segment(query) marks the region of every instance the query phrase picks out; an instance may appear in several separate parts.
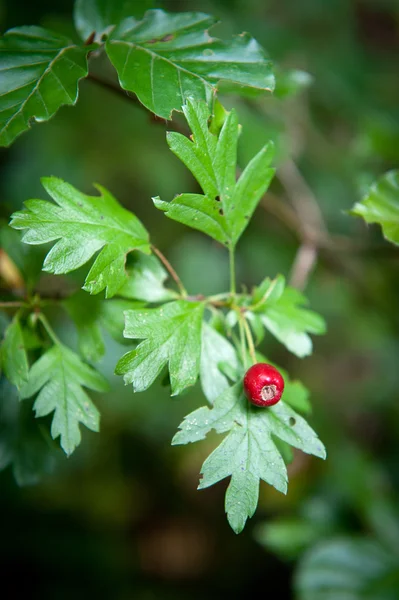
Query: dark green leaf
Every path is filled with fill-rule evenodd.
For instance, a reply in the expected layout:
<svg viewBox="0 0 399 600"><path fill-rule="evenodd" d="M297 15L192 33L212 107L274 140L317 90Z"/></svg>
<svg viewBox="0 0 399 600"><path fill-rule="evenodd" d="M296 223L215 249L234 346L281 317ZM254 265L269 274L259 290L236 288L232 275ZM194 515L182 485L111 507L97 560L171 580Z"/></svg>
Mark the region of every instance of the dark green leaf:
<svg viewBox="0 0 399 600"><path fill-rule="evenodd" d="M125 337L133 339L145 339L136 348L122 357L118 363L116 370L117 374L124 375L125 383L132 383L135 391L142 391L148 388L160 374L166 364L168 364L170 376L172 395L176 395L196 382L200 367L201 341L201 334L204 304L199 302L175 301L154 309L144 309L125 311Z"/></svg>
<svg viewBox="0 0 399 600"><path fill-rule="evenodd" d="M0 146L9 146L17 136L30 127L32 121L40 122L45 121L52 117L62 105L75 104L78 96L78 81L88 74L86 56L89 48L75 46L68 38L39 27L29 26L9 30L0 41L0 70L1 74L0 93Z"/></svg>
<svg viewBox="0 0 399 600"><path fill-rule="evenodd" d="M312 548L304 557L299 566L296 576L295 585L299 600L335 600L339 599L352 600L396 600L399 582L399 569L394 557L385 550L376 542L371 539L348 539L342 538L321 543Z"/></svg>
<svg viewBox="0 0 399 600"><path fill-rule="evenodd" d="M127 281L118 292L118 296L146 301L151 303L164 302L173 299L177 297L177 293L165 287L164 284L168 276L168 274L159 261L155 256L148 256L141 254L135 254L133 266L130 264L126 269L128 277Z"/></svg>
<svg viewBox="0 0 399 600"><path fill-rule="evenodd" d="M222 442L206 460L201 470L202 476L199 489L206 488L231 475L231 480L226 493L226 510L229 522L235 532L239 533L243 528L248 517L253 515L257 505L259 484L260 479L272 485L278 490L285 493L287 489L287 473L285 464L273 440L273 435L308 453L325 459L325 450L323 445L304 419L281 401L276 405L267 409L258 409L249 404L243 393L241 381L215 399L214 408L203 407L188 415L180 426L180 430L173 439L172 444L185 444L203 439L213 428L219 433L229 432Z"/></svg>
<svg viewBox="0 0 399 600"><path fill-rule="evenodd" d="M3 378L0 382L0 471L11 464L16 483L21 486L36 484L46 474L52 471L55 461L54 452L44 435L40 426L33 417L31 407L27 404L19 402L16 390Z"/></svg>
<svg viewBox="0 0 399 600"><path fill-rule="evenodd" d="M4 372L7 378L19 389L28 379L29 366L22 329L17 315L7 328L1 348L1 361Z"/></svg>
<svg viewBox="0 0 399 600"><path fill-rule="evenodd" d="M82 362L76 354L62 344L57 344L40 357L36 363L30 369L27 383L21 388L21 398L28 398L39 392L34 404L34 409L38 418L55 411L51 428L51 434L54 439L59 436L61 445L66 454L70 455L79 444L81 440L79 426L80 422L93 431L99 431L99 412L81 386L104 393L108 388L107 381L96 371Z"/></svg>
<svg viewBox="0 0 399 600"><path fill-rule="evenodd" d="M264 51L252 37L246 33L225 42L209 36L208 29L215 24L214 18L202 13L168 13L161 10L152 10L147 12L142 20L127 19L113 31L106 45L106 50L118 73L120 84L124 89L134 92L147 108L163 118L170 118L173 110L180 110L189 96L209 102L217 90L218 84L222 80L243 86L247 86L262 90L273 90L274 80L271 64Z"/></svg>
<svg viewBox="0 0 399 600"><path fill-rule="evenodd" d="M385 238L394 244L399 244L399 170L394 170L387 173L374 183L369 191L360 203L355 204L351 212L355 215L362 216L367 223L377 223L381 225Z"/></svg>
<svg viewBox="0 0 399 600"><path fill-rule="evenodd" d="M107 33L113 26L118 24L127 17L136 15L139 9L140 13L151 5L151 1L135 0L76 0L74 8L74 18L76 27L82 39L87 40L92 33L96 33L95 39L100 42L102 34Z"/></svg>
<svg viewBox="0 0 399 600"><path fill-rule="evenodd" d="M274 336L292 352L301 358L312 353L312 341L307 333L323 334L326 328L324 320L317 313L301 307L308 302L305 297L294 288L286 287L282 290L284 279L280 275L275 284L267 280L263 283L258 294L261 298L254 308L255 314L259 314L264 325Z"/></svg>
<svg viewBox="0 0 399 600"><path fill-rule="evenodd" d="M138 249L146 253L150 252L148 233L136 216L123 208L107 190L100 186L96 186L101 195L96 198L83 194L70 185L55 177L42 178L43 185L56 204L41 200L29 200L25 203L26 209L12 215L11 225L16 229L24 229L23 241L32 244L40 244L58 240L45 258L43 269L56 274L67 273L78 268L87 262L97 251L101 250L87 276L84 289L95 295L106 288L106 297L112 297L126 281L125 265L126 255L133 250Z"/></svg>
<svg viewBox="0 0 399 600"><path fill-rule="evenodd" d="M200 377L202 389L208 401L212 404L216 398L220 396L224 390L228 389L229 385L228 381L224 374L220 371L219 366L220 362L227 362L235 370L238 366L237 356L234 348L226 338L220 334L212 327L204 322L202 330L202 343L200 369Z"/></svg>

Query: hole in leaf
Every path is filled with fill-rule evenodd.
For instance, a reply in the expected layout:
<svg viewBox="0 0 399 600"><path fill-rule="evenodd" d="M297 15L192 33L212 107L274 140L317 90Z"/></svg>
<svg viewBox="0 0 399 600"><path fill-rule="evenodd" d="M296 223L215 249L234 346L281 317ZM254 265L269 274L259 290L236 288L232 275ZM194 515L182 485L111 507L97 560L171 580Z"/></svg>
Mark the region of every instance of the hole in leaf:
<svg viewBox="0 0 399 600"><path fill-rule="evenodd" d="M223 209L221 209L220 208L219 213L222 217L224 214L224 213Z"/></svg>
<svg viewBox="0 0 399 600"><path fill-rule="evenodd" d="M216 196L215 199L218 203L220 200L220 196Z"/></svg>
<svg viewBox="0 0 399 600"><path fill-rule="evenodd" d="M294 417L290 417L289 420L289 424L290 426L294 426L296 423L296 419Z"/></svg>

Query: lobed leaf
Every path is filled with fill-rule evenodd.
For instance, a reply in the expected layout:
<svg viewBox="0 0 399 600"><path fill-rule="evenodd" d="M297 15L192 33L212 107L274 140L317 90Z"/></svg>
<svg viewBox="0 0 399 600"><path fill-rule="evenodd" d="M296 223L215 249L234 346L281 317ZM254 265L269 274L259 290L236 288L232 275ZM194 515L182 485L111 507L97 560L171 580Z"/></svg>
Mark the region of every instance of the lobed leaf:
<svg viewBox="0 0 399 600"><path fill-rule="evenodd" d="M133 254L133 264L128 265L126 269L128 278L124 285L118 291L118 296L146 301L151 303L164 302L177 298L177 293L172 290L165 287L165 282L168 276L167 272L155 256L149 256L141 254Z"/></svg>
<svg viewBox="0 0 399 600"><path fill-rule="evenodd" d="M34 406L36 417L41 417L54 412L51 428L51 434L54 439L60 436L60 443L67 456L71 454L81 441L79 423L83 423L88 428L94 431L99 431L99 412L83 389L83 386L96 391L102 392L107 391L108 385L106 379L92 368L82 362L76 354L62 344L57 344L45 353L34 363L29 372L28 380L21 388L21 398L28 398L38 393Z"/></svg>
<svg viewBox="0 0 399 600"><path fill-rule="evenodd" d="M125 314L125 337L133 339L145 339L136 348L123 356L119 361L116 368L116 373L124 376L125 383L133 383L134 391L142 391L148 388L160 374L166 364L169 369L172 395L176 395L196 382L200 367L201 339L202 322L204 309L204 303L181 300L169 303L159 308L149 309L128 310Z"/></svg>
<svg viewBox="0 0 399 600"><path fill-rule="evenodd" d="M22 133L30 128L32 121L40 122L49 120L62 105L72 105L76 103L78 95L78 83L80 79L87 76L88 72L86 56L90 48L77 46L64 36L36 26L27 26L8 30L0 41L0 146L8 146Z"/></svg>
<svg viewBox="0 0 399 600"><path fill-rule="evenodd" d="M228 363L231 369L236 370L238 367L238 363L236 351L227 339L208 324L204 322L202 330L201 357L200 364L200 379L203 392L208 401L212 404L216 398L229 388L228 378L220 371L219 365L224 362Z"/></svg>
<svg viewBox="0 0 399 600"><path fill-rule="evenodd" d="M29 244L41 244L58 240L45 258L43 269L56 274L68 273L85 264L96 252L100 251L93 264L85 280L84 289L92 294L96 294L105 289L107 298L114 296L126 282L125 263L127 253L137 249L145 253L150 253L148 233L137 217L122 207L109 192L100 186L96 186L101 196L95 197L85 195L69 184L55 177L42 178L43 186L57 204L41 200L29 200L25 203L26 209L12 214L11 227L24 230L23 241Z"/></svg>
<svg viewBox="0 0 399 600"><path fill-rule="evenodd" d="M393 170L385 174L372 185L370 190L361 201L354 206L351 212L352 214L363 217L366 223L376 223L380 224L385 238L392 243L399 244L399 170Z"/></svg>
<svg viewBox="0 0 399 600"><path fill-rule="evenodd" d="M18 316L17 314L6 329L1 347L1 363L5 374L9 381L19 388L25 383L28 377L29 366L23 333Z"/></svg>
<svg viewBox="0 0 399 600"><path fill-rule="evenodd" d="M258 299L253 308L254 313L259 315L264 326L268 330L289 350L301 358L312 353L312 342L309 333L318 334L323 334L326 328L324 320L320 315L301 306L307 303L306 298L294 288L285 287L284 277L280 276L273 282L267 278L255 292L254 298Z"/></svg>
<svg viewBox="0 0 399 600"><path fill-rule="evenodd" d="M325 459L325 449L315 433L303 418L281 401L276 405L267 409L259 409L249 404L244 395L241 381L220 395L215 401L213 408L203 407L196 410L185 418L173 439L171 444L185 444L203 439L213 429L218 433L229 432L222 442L205 461L201 470L202 478L199 485L199 490L208 487L227 477L231 477L226 496L225 506L229 522L235 532L239 533L243 528L247 519L253 515L257 505L259 485L261 479L285 494L287 487L287 473L285 463L274 441L274 436L307 453L320 457Z"/></svg>
<svg viewBox="0 0 399 600"><path fill-rule="evenodd" d="M165 212L168 217L203 232L226 246L235 246L246 227L256 207L269 185L275 170L269 167L273 156L273 146L270 142L251 160L236 183L237 155L237 144L239 133L238 119L234 110L227 114L218 137L209 130L210 111L205 103L188 99L183 108L184 114L192 132L191 141L186 137L178 133L168 133L168 143L171 149L193 174L204 191L204 195L196 194L183 194L174 198L171 202L165 202L158 198L153 198L156 207Z"/></svg>
<svg viewBox="0 0 399 600"><path fill-rule="evenodd" d="M113 26L117 25L126 18L133 15L137 12L137 0L118 0L116 3L115 0L76 0L74 7L74 17L75 25L82 39L86 41L92 33L95 33L95 39L100 42L102 35L110 31ZM141 1L140 6L143 6Z"/></svg>
<svg viewBox="0 0 399 600"><path fill-rule="evenodd" d="M227 42L209 36L208 31L216 22L213 17L200 12L169 13L159 9L148 11L141 21L129 17L113 30L106 44L106 51L117 71L121 87L135 93L143 104L154 113L166 119L171 118L172 110L180 110L190 96L209 102L218 88L219 82L223 81L235 84L238 90L243 87L272 91L274 87L274 79L271 63L262 48L249 34L242 34Z"/></svg>

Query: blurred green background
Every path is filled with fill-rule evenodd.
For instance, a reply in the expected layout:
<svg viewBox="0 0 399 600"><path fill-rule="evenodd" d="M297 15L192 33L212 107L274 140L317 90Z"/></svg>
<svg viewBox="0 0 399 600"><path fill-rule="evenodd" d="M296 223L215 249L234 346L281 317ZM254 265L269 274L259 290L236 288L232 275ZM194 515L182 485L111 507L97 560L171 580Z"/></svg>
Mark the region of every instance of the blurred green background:
<svg viewBox="0 0 399 600"><path fill-rule="evenodd" d="M107 352L99 367L112 383L111 393L94 399L102 414L100 435L84 431L82 444L69 460L56 450L56 468L36 485L17 487L10 467L0 473L1 546L0 560L3 590L8 580L16 598L28 584L31 598L102 598L146 600L157 599L243 598L252 593L278 593L280 599L297 597L304 600L399 599L399 368L399 253L382 239L379 228L369 228L347 212L377 176L399 165L399 6L396 0L285 0L145 1L137 1L137 16L152 6L174 11L198 10L216 15L223 23L214 30L221 37L248 30L265 47L281 73L279 98L269 96L248 100L232 96L220 97L228 108L236 106L243 128L239 149L241 166L270 138L277 144L277 165L292 157L316 198L333 243L321 243L317 263L305 290L312 307L326 317L328 334L314 340L314 355L301 361L268 336L261 347L265 354L309 387L314 408L310 421L328 448L326 464L297 452L290 468L290 486L286 497L262 483L258 510L241 535L235 537L224 516L224 484L197 493L199 467L213 446L214 438L191 447L170 447L170 441L184 415L204 402L199 386L180 398L170 398L160 383L145 393L134 395L112 371L124 347L107 337ZM167 255L191 293L218 293L228 286L227 256L222 247L166 218L152 206L151 195L168 200L178 193L198 190L190 174L166 147L164 126L138 105L91 82L82 81L77 107L61 109L54 119L20 136L12 147L0 151L0 217L5 220L30 197L45 197L39 177L56 174L87 193L93 193L92 182L102 183L146 224L156 245ZM278 179L272 184L270 198L260 207L238 247L238 279L248 287L279 272L289 277L298 247L298 231L285 216L291 200ZM24 24L38 24L73 35L71 0L0 1L1 30ZM43 276L40 290L67 290L81 281L80 273L68 278ZM63 340L76 347L76 333L62 311L51 314ZM309 73L305 85L287 85L287 73L291 68ZM93 68L112 79L112 67L99 59ZM11 398L13 389L2 389Z"/></svg>

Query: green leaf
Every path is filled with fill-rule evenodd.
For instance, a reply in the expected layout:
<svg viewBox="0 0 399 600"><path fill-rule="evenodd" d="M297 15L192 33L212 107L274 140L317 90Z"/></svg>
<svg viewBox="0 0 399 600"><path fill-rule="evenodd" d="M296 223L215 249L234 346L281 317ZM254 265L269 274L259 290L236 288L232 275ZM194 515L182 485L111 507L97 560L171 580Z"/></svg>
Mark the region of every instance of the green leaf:
<svg viewBox="0 0 399 600"><path fill-rule="evenodd" d="M12 214L11 227L26 230L22 238L25 243L36 244L58 241L46 256L43 267L45 271L60 274L75 270L87 262L96 252L100 250L86 278L84 289L92 294L97 294L106 288L106 297L112 297L126 283L125 263L126 255L133 250L138 249L146 253L150 252L148 233L137 217L122 207L109 192L100 186L95 186L100 192L100 196L94 197L83 194L69 184L55 177L42 178L43 186L57 204L41 200L29 200L25 203L26 209Z"/></svg>
<svg viewBox="0 0 399 600"><path fill-rule="evenodd" d="M4 377L0 382L0 471L11 465L16 482L20 486L37 484L43 476L51 472L54 466L55 460L54 452L44 435L41 427L33 417L31 407L26 403L20 403L16 389Z"/></svg>
<svg viewBox="0 0 399 600"><path fill-rule="evenodd" d="M294 559L308 546L316 541L320 534L315 524L302 519L289 517L291 518L281 518L275 521L263 523L256 528L254 538L263 546L285 559Z"/></svg>
<svg viewBox="0 0 399 600"><path fill-rule="evenodd" d="M86 77L88 73L86 56L90 48L77 46L66 37L39 27L31 26L8 30L0 41L0 70L1 74L0 95L0 146L9 146L17 136L29 128L33 121L40 122L49 120L62 105L75 104L78 96L78 83L81 78Z"/></svg>
<svg viewBox="0 0 399 600"><path fill-rule="evenodd" d="M377 543L371 539L348 539L342 538L324 542L315 546L305 555L300 563L295 579L295 586L299 600L334 600L338 599L349 600L396 600L399 583L399 572L397 560Z"/></svg>
<svg viewBox="0 0 399 600"><path fill-rule="evenodd" d="M154 113L166 119L170 118L173 110L180 110L190 96L210 102L216 91L220 81L225 81L246 87L271 91L274 87L274 80L271 63L264 51L249 34L244 33L227 42L209 36L208 29L215 24L215 19L203 13L186 12L182 13L168 13L161 10L149 10L140 22L132 18L124 21L112 32L106 44L106 51L117 71L122 88L135 93L143 104Z"/></svg>
<svg viewBox="0 0 399 600"><path fill-rule="evenodd" d="M291 70L283 71L283 70L276 72L276 87L273 95L278 98L290 98L298 94L309 87L313 82L313 76L307 72L302 70L293 69Z"/></svg>
<svg viewBox="0 0 399 600"><path fill-rule="evenodd" d="M326 328L324 320L320 315L301 306L307 303L306 298L294 288L286 287L282 289L285 279L279 276L277 284L272 288L273 282L263 283L258 294L264 299L254 308L255 314L259 314L264 326L289 350L301 358L312 353L312 342L308 333L319 334L325 333ZM269 297L268 290L272 290Z"/></svg>
<svg viewBox="0 0 399 600"><path fill-rule="evenodd" d="M29 366L22 329L17 315L7 327L1 347L1 361L4 372L9 381L19 388L27 381L28 377Z"/></svg>
<svg viewBox="0 0 399 600"><path fill-rule="evenodd" d="M225 375L220 371L219 364L224 362L228 363L234 370L238 368L237 354L234 348L226 338L220 334L212 327L204 322L202 330L202 342L200 368L200 377L202 389L207 400L212 404L216 398L229 388L229 384Z"/></svg>
<svg viewBox="0 0 399 600"><path fill-rule="evenodd" d="M108 32L112 27L118 24L127 17L136 15L138 11L138 5L141 13L147 7L151 5L151 1L125 0L76 0L74 7L74 19L76 28L84 41L88 39L91 34L95 32L95 40L100 41L103 34Z"/></svg>
<svg viewBox="0 0 399 600"><path fill-rule="evenodd" d="M104 354L105 350L105 345L103 335L103 329L106 329L119 343L126 343L123 333L124 325L124 311L130 309L143 307L143 303L119 299L112 299L104 300L97 296L90 296L81 290L66 299L63 304L77 328L79 351L83 358L90 362L98 362Z"/></svg>
<svg viewBox="0 0 399 600"><path fill-rule="evenodd" d="M190 170L202 188L205 195L195 194L183 194L174 198L171 202L165 202L157 198L153 199L156 207L164 211L168 217L203 232L226 246L234 246L246 227L259 201L269 185L275 170L269 167L273 154L273 146L271 142L257 154L247 166L236 183L237 155L237 144L239 133L238 119L234 110L227 114L218 138L209 129L210 111L205 103L188 99L183 108L185 116L192 132L191 141L186 137L178 133L168 133L168 143L172 151Z"/></svg>
<svg viewBox="0 0 399 600"><path fill-rule="evenodd" d="M82 362L76 354L62 344L57 344L40 357L30 369L27 383L21 389L21 398L28 398L39 392L34 404L34 409L38 418L55 411L51 428L51 434L54 439L60 436L60 443L67 456L71 454L81 441L79 423L83 423L88 428L94 431L99 431L99 412L81 386L101 392L108 391L107 381L96 371Z"/></svg>
<svg viewBox="0 0 399 600"><path fill-rule="evenodd" d="M171 444L185 444L203 439L213 428L218 433L229 432L222 442L205 461L201 470L202 476L199 489L206 488L231 475L230 483L227 490L225 507L230 525L237 534L242 530L248 517L253 516L257 504L260 478L285 494L287 487L287 473L285 464L273 440L273 435L305 452L325 459L325 449L315 433L309 426L306 421L281 401L276 405L267 409L259 409L250 405L244 396L241 381L215 399L214 408L202 407L188 415L180 425L180 429L173 439Z"/></svg>
<svg viewBox="0 0 399 600"><path fill-rule="evenodd" d="M365 196L362 201L356 204L350 212L355 215L360 216L368 223L377 223L381 225L384 237L389 241L395 244L399 244L399 170L393 170L385 174L372 185L369 192Z"/></svg>
<svg viewBox="0 0 399 600"><path fill-rule="evenodd" d="M176 298L178 294L176 292L165 287L164 284L168 276L168 274L159 261L155 256L148 256L140 254L133 254L132 257L134 262L126 268L128 278L126 282L118 292L118 296L146 301L151 303L164 302Z"/></svg>
<svg viewBox="0 0 399 600"><path fill-rule="evenodd" d="M201 341L201 335L204 304L199 302L191 302L182 300L169 303L159 308L125 311L125 337L133 339L145 339L136 348L122 357L116 366L116 373L124 376L125 383L132 383L135 391L142 391L148 388L159 375L167 363L169 368L172 395L180 394L183 390L196 382L200 367Z"/></svg>

